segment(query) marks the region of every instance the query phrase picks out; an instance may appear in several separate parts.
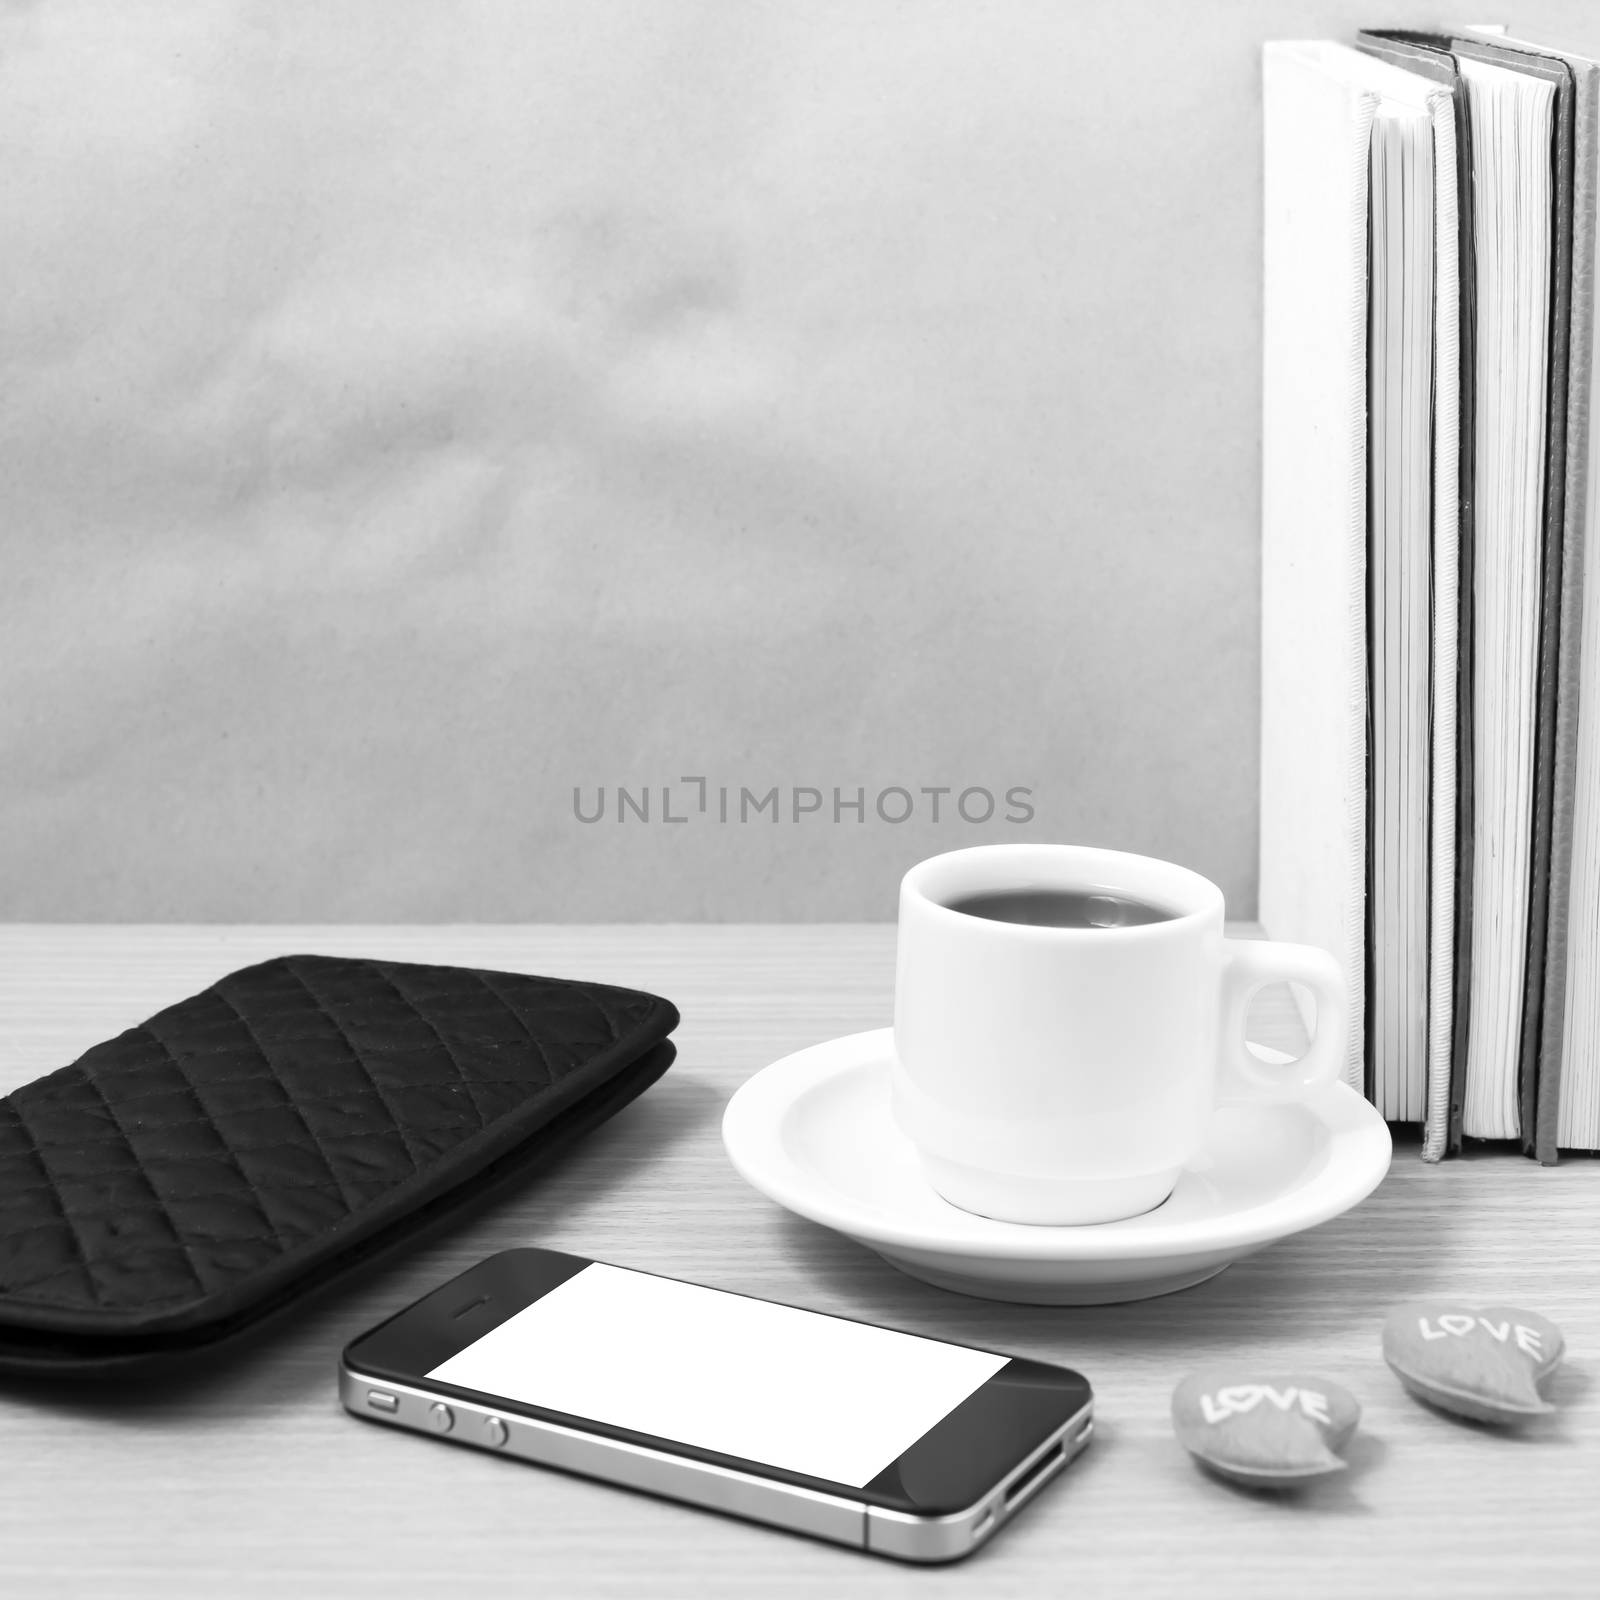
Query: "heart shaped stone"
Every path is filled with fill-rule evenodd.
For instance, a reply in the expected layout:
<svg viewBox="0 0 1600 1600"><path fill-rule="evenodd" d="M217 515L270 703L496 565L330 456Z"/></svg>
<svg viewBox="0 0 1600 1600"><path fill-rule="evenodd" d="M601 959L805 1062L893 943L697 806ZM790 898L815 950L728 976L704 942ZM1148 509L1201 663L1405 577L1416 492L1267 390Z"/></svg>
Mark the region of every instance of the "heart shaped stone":
<svg viewBox="0 0 1600 1600"><path fill-rule="evenodd" d="M1541 1388L1560 1362L1565 1344L1559 1328L1538 1313L1502 1306L1479 1308L1452 1301L1418 1301L1394 1308L1383 1328L1383 1355L1408 1392L1438 1407L1475 1420L1513 1425L1552 1411Z"/></svg>
<svg viewBox="0 0 1600 1600"><path fill-rule="evenodd" d="M1287 1487L1346 1469L1340 1454L1360 1420L1360 1405L1346 1389L1325 1379L1301 1375L1264 1375L1240 1366L1206 1368L1182 1380L1173 1393L1171 1409L1174 1428L1183 1447L1214 1471L1233 1480L1259 1487Z"/></svg>

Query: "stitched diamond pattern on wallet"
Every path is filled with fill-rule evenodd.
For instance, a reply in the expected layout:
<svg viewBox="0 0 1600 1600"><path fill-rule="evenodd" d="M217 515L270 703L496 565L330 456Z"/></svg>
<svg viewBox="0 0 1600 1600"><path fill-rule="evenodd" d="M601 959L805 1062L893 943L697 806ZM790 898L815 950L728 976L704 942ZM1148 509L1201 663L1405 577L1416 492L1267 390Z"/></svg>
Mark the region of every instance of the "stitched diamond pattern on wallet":
<svg viewBox="0 0 1600 1600"><path fill-rule="evenodd" d="M651 995L609 986L452 967L299 955L278 958L235 973L0 1101L0 1319L28 1308L107 1327L216 1297L290 1256L329 1253L378 1213L388 1218L494 1160L668 1033L678 1018L670 1004Z"/></svg>

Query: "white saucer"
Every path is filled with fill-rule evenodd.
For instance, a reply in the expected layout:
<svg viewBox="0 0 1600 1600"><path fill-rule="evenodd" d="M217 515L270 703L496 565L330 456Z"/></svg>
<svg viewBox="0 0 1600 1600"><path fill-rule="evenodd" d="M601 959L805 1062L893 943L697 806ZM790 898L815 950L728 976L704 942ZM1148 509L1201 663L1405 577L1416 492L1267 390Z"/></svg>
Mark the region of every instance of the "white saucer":
<svg viewBox="0 0 1600 1600"><path fill-rule="evenodd" d="M1363 1200L1385 1177L1392 1149L1387 1127L1373 1106L1343 1084L1332 1085L1310 1103L1238 1105L1217 1111L1202 1150L1185 1170L1171 1198L1150 1213L1117 1222L1078 1226L1043 1226L993 1221L952 1207L926 1184L913 1149L892 1119L888 1091L891 1028L836 1039L789 1055L751 1077L733 1096L723 1118L723 1140L734 1166L757 1190L803 1217L843 1232L917 1279L988 1299L1060 1305L1112 1303L1163 1295L1204 1281L1245 1255L1338 1215ZM1289 1059L1253 1045L1265 1059Z"/></svg>

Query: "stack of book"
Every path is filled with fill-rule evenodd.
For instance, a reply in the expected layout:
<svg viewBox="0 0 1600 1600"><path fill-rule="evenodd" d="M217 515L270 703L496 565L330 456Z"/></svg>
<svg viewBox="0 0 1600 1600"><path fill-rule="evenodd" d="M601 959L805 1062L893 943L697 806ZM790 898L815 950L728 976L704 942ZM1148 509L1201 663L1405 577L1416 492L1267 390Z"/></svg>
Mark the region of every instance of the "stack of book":
<svg viewBox="0 0 1600 1600"><path fill-rule="evenodd" d="M1261 918L1269 935L1333 949L1347 973L1351 1027L1347 1075L1393 1123L1421 1125L1425 1160L1455 1152L1465 1139L1512 1141L1544 1163L1563 1151L1600 1151L1600 556L1586 574L1586 548L1600 513L1600 404L1595 299L1600 253L1600 63L1486 28L1443 32L1370 31L1349 42L1270 43L1264 50L1265 210Z"/></svg>

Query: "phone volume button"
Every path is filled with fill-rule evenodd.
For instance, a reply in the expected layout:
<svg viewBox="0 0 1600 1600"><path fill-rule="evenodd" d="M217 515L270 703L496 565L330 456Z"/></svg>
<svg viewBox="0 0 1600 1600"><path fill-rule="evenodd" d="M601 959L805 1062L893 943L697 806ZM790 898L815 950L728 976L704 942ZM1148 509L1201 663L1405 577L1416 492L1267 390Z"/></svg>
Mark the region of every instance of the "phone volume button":
<svg viewBox="0 0 1600 1600"><path fill-rule="evenodd" d="M442 1403L434 1403L429 1410L429 1418L431 1426L440 1433L447 1433L452 1430L455 1420L454 1413L450 1407Z"/></svg>
<svg viewBox="0 0 1600 1600"><path fill-rule="evenodd" d="M485 1438L490 1445L496 1448L501 1448L506 1444L509 1436L507 1424L500 1418L496 1416L490 1416L485 1419L484 1428Z"/></svg>

